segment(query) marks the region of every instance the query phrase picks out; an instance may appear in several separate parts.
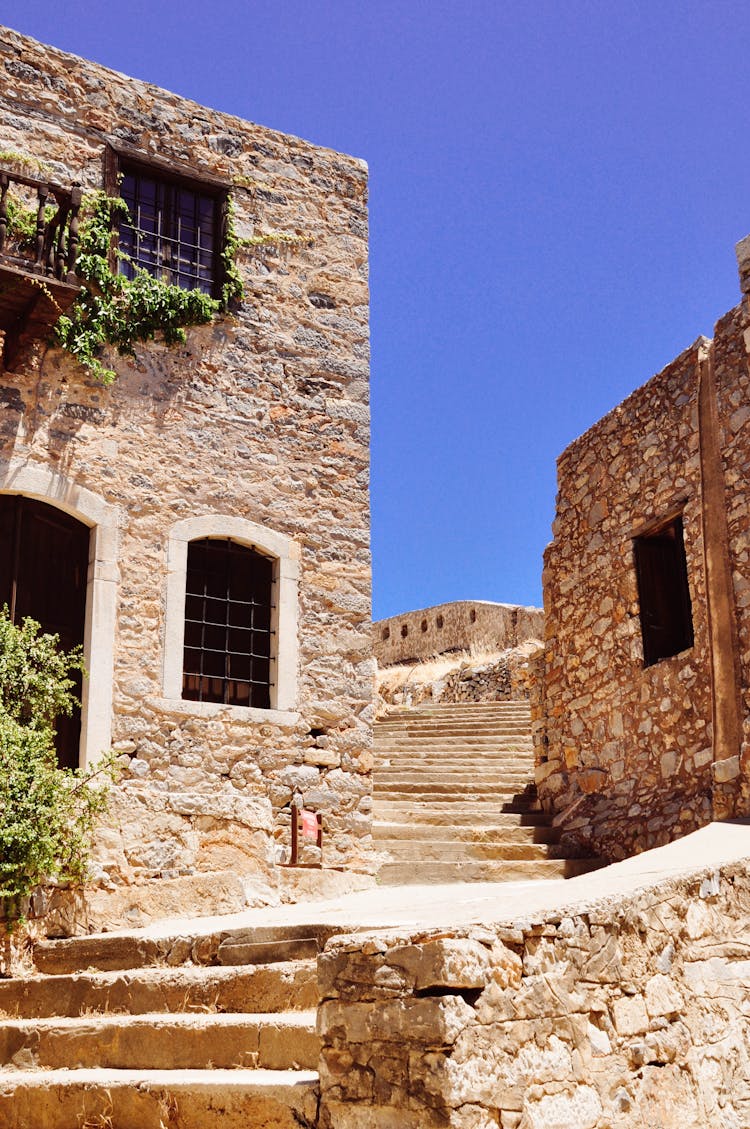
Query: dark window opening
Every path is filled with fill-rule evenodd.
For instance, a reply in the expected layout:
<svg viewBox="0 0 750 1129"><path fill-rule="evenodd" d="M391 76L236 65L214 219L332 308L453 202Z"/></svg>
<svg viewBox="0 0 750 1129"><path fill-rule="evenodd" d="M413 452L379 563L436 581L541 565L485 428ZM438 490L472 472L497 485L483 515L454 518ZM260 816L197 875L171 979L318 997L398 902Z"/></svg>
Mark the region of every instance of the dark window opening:
<svg viewBox="0 0 750 1129"><path fill-rule="evenodd" d="M125 165L121 168L120 193L129 210L129 219L121 221L119 231L120 272L131 280L137 267L167 283L216 295L220 265L221 196L202 189L197 185L161 177L151 170Z"/></svg>
<svg viewBox="0 0 750 1129"><path fill-rule="evenodd" d="M188 547L183 675L183 699L270 709L272 627L273 561L255 550L229 540L202 539L191 542Z"/></svg>
<svg viewBox="0 0 750 1129"><path fill-rule="evenodd" d="M59 635L60 648L67 651L83 643L90 534L90 529L73 517L51 505L19 495L0 495L0 542L4 548L0 556L0 606L7 604L12 622L20 623L26 616L36 620L44 632ZM78 768L81 725L81 712L78 706L70 717L62 716L55 721L57 759L61 767ZM82 679L80 673L74 677L74 695L81 701Z"/></svg>
<svg viewBox="0 0 750 1129"><path fill-rule="evenodd" d="M650 666L661 660L675 655L691 647L694 640L682 518L678 518L655 532L634 539L634 549L640 607L640 614L645 666Z"/></svg>

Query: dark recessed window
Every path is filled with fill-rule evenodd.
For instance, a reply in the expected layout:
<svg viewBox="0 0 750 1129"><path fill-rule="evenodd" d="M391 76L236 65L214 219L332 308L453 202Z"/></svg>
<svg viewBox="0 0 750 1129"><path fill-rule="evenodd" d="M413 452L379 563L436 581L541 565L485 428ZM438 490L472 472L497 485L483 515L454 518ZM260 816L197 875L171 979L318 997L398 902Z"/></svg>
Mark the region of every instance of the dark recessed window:
<svg viewBox="0 0 750 1129"><path fill-rule="evenodd" d="M209 294L216 292L219 262L221 210L221 197L194 184L163 178L150 170L124 165L120 171L120 194L128 206L129 220L121 222L119 232L120 271L127 277L133 278L137 266L165 282L187 289L197 289Z"/></svg>
<svg viewBox="0 0 750 1129"><path fill-rule="evenodd" d="M644 665L648 666L690 648L694 640L682 518L678 518L652 533L634 539L634 548L638 587L644 659Z"/></svg>
<svg viewBox="0 0 750 1129"><path fill-rule="evenodd" d="M273 561L253 549L229 540L202 539L188 544L183 677L183 699L270 709L272 627Z"/></svg>

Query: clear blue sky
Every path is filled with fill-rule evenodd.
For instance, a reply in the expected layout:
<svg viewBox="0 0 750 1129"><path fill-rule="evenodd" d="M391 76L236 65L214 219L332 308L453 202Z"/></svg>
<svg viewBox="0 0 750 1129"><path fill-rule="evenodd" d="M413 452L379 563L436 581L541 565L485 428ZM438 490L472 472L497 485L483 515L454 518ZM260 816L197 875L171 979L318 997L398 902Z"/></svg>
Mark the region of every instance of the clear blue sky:
<svg viewBox="0 0 750 1129"><path fill-rule="evenodd" d="M234 0L121 3L26 0L0 7L1 21L45 41L246 118L368 159L371 177L374 612L375 618L460 597L539 603L542 554L554 512L555 458L568 443L698 336L739 299L733 244L750 231L750 5L724 0L540 0L443 2L439 0Z"/></svg>

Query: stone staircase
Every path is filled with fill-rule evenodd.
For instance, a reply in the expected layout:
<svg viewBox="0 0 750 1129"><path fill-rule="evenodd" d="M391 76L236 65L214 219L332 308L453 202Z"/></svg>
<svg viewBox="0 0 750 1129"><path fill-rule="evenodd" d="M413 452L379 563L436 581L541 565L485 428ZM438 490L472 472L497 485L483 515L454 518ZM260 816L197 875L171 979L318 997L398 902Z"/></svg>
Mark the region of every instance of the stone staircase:
<svg viewBox="0 0 750 1129"><path fill-rule="evenodd" d="M388 853L377 879L384 885L487 881L517 881L577 876L602 864L597 859L565 857L559 845L559 833L539 807L536 796L529 705L525 702L439 704L394 710L375 724L374 819L373 833L376 849Z"/></svg>
<svg viewBox="0 0 750 1129"><path fill-rule="evenodd" d="M300 1129L317 1125L319 1093L315 1012L317 1001L316 955L334 928L308 937L282 927L273 929L164 937L157 939L111 934L39 944L35 952L37 975L0 981L0 1124L5 1129Z"/></svg>

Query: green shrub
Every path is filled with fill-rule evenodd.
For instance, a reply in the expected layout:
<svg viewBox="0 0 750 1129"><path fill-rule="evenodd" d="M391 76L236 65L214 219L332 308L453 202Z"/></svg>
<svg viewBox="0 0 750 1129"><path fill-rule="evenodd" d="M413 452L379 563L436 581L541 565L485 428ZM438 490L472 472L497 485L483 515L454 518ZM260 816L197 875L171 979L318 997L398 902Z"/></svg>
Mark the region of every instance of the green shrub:
<svg viewBox="0 0 750 1129"><path fill-rule="evenodd" d="M76 703L74 675L83 669L80 647L68 653L60 650L58 636L42 633L39 625L27 617L19 627L10 622L7 607L0 614L0 914L9 932L23 915L25 902L36 887L51 880L84 881L94 825L107 803L106 781L112 778L113 761L106 757L92 769L72 771L58 767L54 745L56 718L71 711Z"/></svg>

